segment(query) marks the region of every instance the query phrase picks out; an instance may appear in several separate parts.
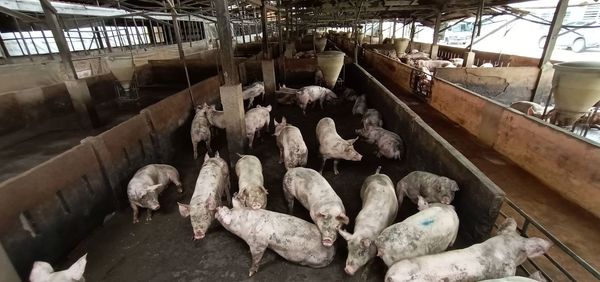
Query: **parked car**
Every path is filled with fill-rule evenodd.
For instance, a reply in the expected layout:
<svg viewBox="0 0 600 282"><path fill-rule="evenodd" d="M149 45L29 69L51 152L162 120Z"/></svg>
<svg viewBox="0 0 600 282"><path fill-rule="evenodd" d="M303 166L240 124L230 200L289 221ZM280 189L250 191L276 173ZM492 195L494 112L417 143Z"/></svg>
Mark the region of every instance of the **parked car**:
<svg viewBox="0 0 600 282"><path fill-rule="evenodd" d="M570 49L574 52L581 52L589 48L595 48L600 47L600 28L569 28L571 29L562 28L556 43L556 48L565 49ZM572 22L564 25L582 26L589 25L598 25L598 22L585 22L580 21L576 22ZM543 48L546 40L546 36L541 36L538 42L540 48Z"/></svg>

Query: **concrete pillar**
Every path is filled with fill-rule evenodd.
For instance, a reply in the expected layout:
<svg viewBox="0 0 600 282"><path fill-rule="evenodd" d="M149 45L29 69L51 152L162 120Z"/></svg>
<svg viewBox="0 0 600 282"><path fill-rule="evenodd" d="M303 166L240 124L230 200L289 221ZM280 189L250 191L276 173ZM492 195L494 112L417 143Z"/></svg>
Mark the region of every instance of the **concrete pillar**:
<svg viewBox="0 0 600 282"><path fill-rule="evenodd" d="M1 243L0 246L0 281L11 282L21 282L21 280L16 271L11 261Z"/></svg>
<svg viewBox="0 0 600 282"><path fill-rule="evenodd" d="M237 158L233 157L238 153L242 154L244 151L244 147L247 139L246 138L244 115L244 108L241 83L233 85L225 85L220 87L220 96L225 114L227 141L230 158L230 162L234 165Z"/></svg>
<svg viewBox="0 0 600 282"><path fill-rule="evenodd" d="M469 52L465 52L463 56L464 61L463 63L463 67L469 67L473 66L475 59L475 52L467 51Z"/></svg>
<svg viewBox="0 0 600 282"><path fill-rule="evenodd" d="M240 82L243 85L247 83L247 76L245 62L241 62L238 66L238 71Z"/></svg>
<svg viewBox="0 0 600 282"><path fill-rule="evenodd" d="M433 61L434 60L438 59L438 57L439 45L435 44L434 44L432 45L431 46L430 56Z"/></svg>
<svg viewBox="0 0 600 282"><path fill-rule="evenodd" d="M262 70L263 80L265 88L265 94L267 95L273 95L276 89L276 81L274 65L274 61L272 60L262 60L261 64Z"/></svg>
<svg viewBox="0 0 600 282"><path fill-rule="evenodd" d="M93 105L89 89L85 80L65 80L64 83L66 87L72 102L74 109L78 113L81 126L88 129L100 125L99 119L96 111Z"/></svg>

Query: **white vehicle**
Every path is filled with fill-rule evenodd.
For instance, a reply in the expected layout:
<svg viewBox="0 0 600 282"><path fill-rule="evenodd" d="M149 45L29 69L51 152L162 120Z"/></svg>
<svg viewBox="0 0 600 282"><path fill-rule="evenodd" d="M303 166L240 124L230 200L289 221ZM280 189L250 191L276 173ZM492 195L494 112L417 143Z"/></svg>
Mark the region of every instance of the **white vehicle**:
<svg viewBox="0 0 600 282"><path fill-rule="evenodd" d="M570 29L562 28L556 43L556 47L562 49L568 49L578 53L590 48L595 48L600 47L600 34L599 32L600 28L568 28ZM575 22L571 22L563 25L578 26L598 26L600 23L596 22L590 22L579 21ZM547 36L540 36L539 43L539 47L543 49Z"/></svg>
<svg viewBox="0 0 600 282"><path fill-rule="evenodd" d="M464 45L470 43L472 33L474 26L474 22L461 22L444 31L444 36L443 40L445 44L452 45Z"/></svg>

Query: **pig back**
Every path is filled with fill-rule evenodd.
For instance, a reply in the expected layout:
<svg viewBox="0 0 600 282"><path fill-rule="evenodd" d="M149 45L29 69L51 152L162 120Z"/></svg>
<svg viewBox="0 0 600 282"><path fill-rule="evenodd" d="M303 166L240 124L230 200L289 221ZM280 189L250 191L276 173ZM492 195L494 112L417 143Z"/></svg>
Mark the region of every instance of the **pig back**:
<svg viewBox="0 0 600 282"><path fill-rule="evenodd" d="M284 177L284 181L289 182L286 186L291 194L307 209L313 214L313 212L317 211L325 204L340 204L343 213L345 211L341 200L327 181L316 171L302 167L298 167L289 170Z"/></svg>
<svg viewBox="0 0 600 282"><path fill-rule="evenodd" d="M320 144L322 144L328 137L329 136L333 135L337 136L336 128L335 123L332 118L325 117L327 118L322 118L318 123L316 128L316 132L317 138Z"/></svg>
<svg viewBox="0 0 600 282"><path fill-rule="evenodd" d="M209 158L204 164L201 169L197 179L194 192L192 196L191 202L200 201L204 201L211 196L216 200L220 200L227 187L228 182L229 184L229 171L226 162L220 158Z"/></svg>
<svg viewBox="0 0 600 282"><path fill-rule="evenodd" d="M398 208L398 202L391 179L386 174L376 174L368 177L365 180L361 188L362 209L356 219L355 230L366 223L370 226L376 226L377 228L373 231L376 237L384 228L389 226L396 219Z"/></svg>
<svg viewBox="0 0 600 282"><path fill-rule="evenodd" d="M250 186L262 186L264 182L261 163L257 157L250 155L245 155L237 161L235 168L236 172L239 179L239 185ZM239 188L242 189L242 187Z"/></svg>

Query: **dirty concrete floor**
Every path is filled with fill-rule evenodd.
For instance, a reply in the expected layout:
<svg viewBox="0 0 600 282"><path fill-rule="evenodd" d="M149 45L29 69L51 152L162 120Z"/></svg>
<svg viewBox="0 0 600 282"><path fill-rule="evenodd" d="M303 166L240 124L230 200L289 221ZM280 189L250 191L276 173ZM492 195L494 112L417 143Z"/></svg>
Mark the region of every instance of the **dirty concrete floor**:
<svg viewBox="0 0 600 282"><path fill-rule="evenodd" d="M578 206L562 197L538 179L494 150L478 142L477 138L473 136L457 124L448 119L439 112L409 93L404 93L385 81L380 81L403 101L438 133L466 157L483 172L506 193L507 197L571 249L594 267L600 270L600 219ZM587 281L596 280L588 272L563 253L557 247L553 247L549 253L564 267L571 272L575 273L575 278L580 281ZM505 202L501 210L516 219L522 225L523 219ZM550 267L551 273L555 274L558 281L562 281L566 279L556 268ZM530 228L530 234L537 236L542 236L536 228ZM547 261L541 263L545 265L549 265Z"/></svg>
<svg viewBox="0 0 600 282"><path fill-rule="evenodd" d="M150 222L131 223L132 211L128 208L116 213L73 251L65 265L87 252L89 257L86 278L90 281L343 281L382 281L386 269L381 260L375 259L368 269L363 268L353 276L347 276L343 270L347 253L345 241L340 238L336 241L337 254L331 265L322 269L313 269L290 263L269 250L264 255L258 273L251 278L247 277L251 258L248 247L242 240L225 230L215 221L204 240L194 242L190 220L180 217L176 202L189 203L202 161L192 159L190 144L188 140L180 145L172 164L179 170L184 187L184 194L178 194L171 186L161 197L161 208ZM339 167L340 175L334 177L331 163L327 164L324 175L343 201L352 225L361 205L359 193L362 181L381 164L383 173L388 174L395 183L409 171L398 162L376 158L373 153L374 148L360 140L355 147L364 155L362 162L341 161ZM286 204L283 197L282 184L285 169L278 161L278 151L274 137L270 133L256 143L255 149L246 152L258 156L262 163L265 185L269 192L267 209L279 212L286 212ZM318 169L320 165L315 130L318 120L326 115L319 110L309 110L305 118L296 106L278 106L270 115L280 122L284 111L289 123L299 127L309 149L308 167ZM352 103L326 107L327 115L336 121L340 135L347 139L355 137L354 129L359 128L360 117L350 115ZM416 205L405 201L396 220L401 220L416 211ZM294 215L310 221L307 210L297 203ZM222 157L227 155L222 133L216 143ZM459 235L459 241L455 247L465 247ZM237 184L233 184L232 191L237 191ZM353 226L348 226L348 230L352 230Z"/></svg>
<svg viewBox="0 0 600 282"><path fill-rule="evenodd" d="M148 105L152 104L176 92L180 87L169 86L165 87L141 88L140 92L141 98L137 104L122 105L120 106L113 102L104 103L96 106L100 119L104 124L98 128L92 129L78 129L76 128L43 132L13 145L0 149L0 182L4 181L38 165L51 158L79 144L81 140L88 136L94 136L116 125L137 114L142 109Z"/></svg>

